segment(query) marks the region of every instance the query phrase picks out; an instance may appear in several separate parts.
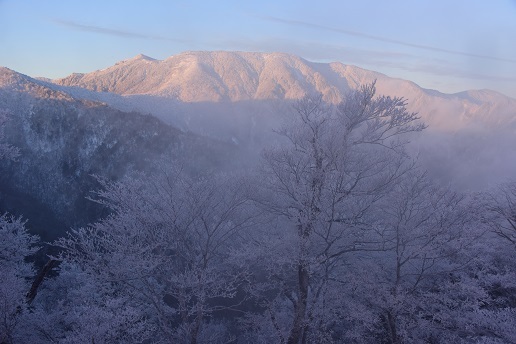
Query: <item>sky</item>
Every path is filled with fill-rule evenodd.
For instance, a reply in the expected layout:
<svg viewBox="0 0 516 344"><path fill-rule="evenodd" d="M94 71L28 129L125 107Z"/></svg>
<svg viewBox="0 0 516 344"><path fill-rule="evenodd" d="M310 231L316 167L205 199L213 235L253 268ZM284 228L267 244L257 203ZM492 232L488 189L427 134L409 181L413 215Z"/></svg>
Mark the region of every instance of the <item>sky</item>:
<svg viewBox="0 0 516 344"><path fill-rule="evenodd" d="M187 51L208 50L284 52L300 56L310 61L323 62L337 61L413 81L423 87L450 93L471 89L492 89L516 98L516 0L354 0L283 1L279 0L197 1L149 0L143 1L119 0L0 0L0 65L34 77L60 78L75 72L88 72L109 67L119 61L131 58L141 53L157 59L162 59Z"/></svg>

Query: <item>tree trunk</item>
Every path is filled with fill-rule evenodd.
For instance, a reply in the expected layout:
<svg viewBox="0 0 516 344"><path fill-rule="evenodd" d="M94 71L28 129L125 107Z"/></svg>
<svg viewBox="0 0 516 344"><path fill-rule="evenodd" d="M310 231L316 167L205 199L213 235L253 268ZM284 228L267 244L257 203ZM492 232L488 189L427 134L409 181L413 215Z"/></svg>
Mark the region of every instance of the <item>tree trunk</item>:
<svg viewBox="0 0 516 344"><path fill-rule="evenodd" d="M202 311L198 309L198 313L196 317L195 322L191 331L191 337L190 344L197 344L199 332L202 321L203 316L202 315Z"/></svg>
<svg viewBox="0 0 516 344"><path fill-rule="evenodd" d="M396 326L395 319L391 312L387 310L387 313L385 317L385 321L388 333L389 339L389 343L392 344L401 344L401 342L398 337L397 332Z"/></svg>
<svg viewBox="0 0 516 344"><path fill-rule="evenodd" d="M36 296L39 288L47 274L48 274L55 265L57 261L53 259L50 259L43 267L34 280L29 291L26 296L27 297L27 301L29 305L32 303Z"/></svg>
<svg viewBox="0 0 516 344"><path fill-rule="evenodd" d="M307 304L309 285L309 273L304 264L300 263L298 267L298 280L299 288L298 299L295 308L295 312L293 324L289 335L287 343L290 344L299 344L300 340L303 336L303 330L305 326L305 320Z"/></svg>

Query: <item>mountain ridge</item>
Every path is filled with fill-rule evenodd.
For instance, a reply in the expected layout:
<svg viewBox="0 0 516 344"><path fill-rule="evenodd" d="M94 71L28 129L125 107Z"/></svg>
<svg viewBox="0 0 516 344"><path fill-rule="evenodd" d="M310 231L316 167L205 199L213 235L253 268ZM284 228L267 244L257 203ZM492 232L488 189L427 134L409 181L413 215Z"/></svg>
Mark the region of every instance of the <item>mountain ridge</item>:
<svg viewBox="0 0 516 344"><path fill-rule="evenodd" d="M208 136L239 147L250 156L255 156L264 146L276 143L277 137L272 131L286 121L292 110L292 103L307 94L319 92L330 102L336 103L345 98L347 93L361 85L376 81L377 95L405 97L409 111L417 112L429 127L412 142L413 149L426 155L427 165L436 170L435 175L444 175L443 180L449 180L450 171L456 170L454 183L465 185L489 183L489 175L497 175L497 179L505 178L516 170L513 165L516 128L516 100L490 90L472 90L449 94L422 88L410 81L389 77L383 74L336 62L329 63L311 62L300 57L282 53L212 52L186 52L158 61L141 54L92 73L74 74L58 80L33 79L5 68L0 69L0 108L21 102L31 94L43 99L47 98L84 102L96 106L107 106L127 112L133 111L153 115L185 132Z"/></svg>
<svg viewBox="0 0 516 344"><path fill-rule="evenodd" d="M460 188L477 188L510 177L516 170L514 151L516 128L516 100L491 90L469 90L452 94L422 88L413 82L337 62L327 63L311 62L297 56L281 53L203 52L186 52L161 60L148 61L141 58L129 59L101 71L85 74L82 78L54 80L55 84L99 90L102 86L114 93L94 92L83 95L95 100L101 99L115 106L153 114L185 131L191 131L246 146L251 152L259 152L263 146L273 144L277 138L271 131L284 123L292 109L290 104L308 93L319 92L328 102L337 103L344 99L347 93L363 84L376 82L377 95L404 97L409 111L417 112L428 127L422 134L412 139L411 150L418 155L434 177L441 179L444 184L451 182Z"/></svg>
<svg viewBox="0 0 516 344"><path fill-rule="evenodd" d="M491 90L469 90L452 94L422 88L411 81L390 77L384 74L337 62L325 63L309 61L298 56L282 53L271 53L211 51L190 51L168 57L163 60L156 60L141 54L104 69L84 74L73 74L64 78L52 80L55 85L67 87L78 87L99 93L112 93L123 97L148 96L178 103L235 103L244 101L271 100L297 100L310 93L321 93L327 102L336 103L342 101L350 90L355 89L361 85L375 81L378 94L407 98L409 110L419 113L422 117L433 129L455 131L475 121L490 125L507 124L516 126L516 100ZM139 111L154 113L155 110L148 106L142 106ZM156 115L167 121L167 114L159 111Z"/></svg>
<svg viewBox="0 0 516 344"><path fill-rule="evenodd" d="M153 116L129 111L124 112L110 106L106 103L74 96L70 89L60 89L44 80L38 80L6 68L0 68L0 113L6 113L8 120L1 128L5 142L19 150L20 156L15 160L0 160L0 215L7 211L16 215L29 216L44 223L34 223L34 228L45 227L38 233L46 241L53 241L56 235L62 235L70 226L83 225L100 214L101 209L86 199L92 191L99 187L92 175L98 175L111 180L118 180L132 173L147 173L166 164L179 163L187 170L195 173L219 166L230 165L236 150L234 145L189 133L185 133Z"/></svg>
<svg viewBox="0 0 516 344"><path fill-rule="evenodd" d="M336 70L355 73L355 77L353 79L355 86L363 83L364 79L369 79L371 75L382 78L385 77L392 79L413 83L412 81L394 77L390 77L382 73L369 70L352 65L348 65L337 61L327 63L310 61L298 56L286 53L278 52L265 53L255 52L231 51L187 51L182 53L170 56L162 60L155 59L143 54L139 54L133 57L117 62L113 65L106 68L87 73L73 73L63 78L51 79L53 83L64 85L77 82L77 78L96 76L102 75L122 66L142 62L159 64L164 65L177 62L179 60L184 63L184 58L197 58L198 62L205 63L209 60L219 62L223 56L231 58L229 62L235 62L236 58L249 62L254 61L255 67L264 68L265 62L277 59L283 59L284 62L288 61L298 66L300 62L312 67L317 66L329 66L335 72ZM501 95L508 98L515 99L496 91L487 89L478 90L474 89L470 90L466 90L454 93L446 93L433 89L425 89L414 83L417 87L429 92L444 95L458 95L465 92L476 91L488 91L491 93ZM87 80L82 80L85 85ZM235 100L243 100L241 99L232 99Z"/></svg>

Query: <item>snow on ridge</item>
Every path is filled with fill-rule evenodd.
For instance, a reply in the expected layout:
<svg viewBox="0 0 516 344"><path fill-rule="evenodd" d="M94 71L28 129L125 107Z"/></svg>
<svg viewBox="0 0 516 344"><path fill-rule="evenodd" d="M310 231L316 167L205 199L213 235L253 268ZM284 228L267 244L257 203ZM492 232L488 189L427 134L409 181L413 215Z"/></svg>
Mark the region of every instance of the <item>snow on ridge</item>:
<svg viewBox="0 0 516 344"><path fill-rule="evenodd" d="M136 56L131 60L136 60L153 61L157 61L157 60L153 58L143 54L139 54Z"/></svg>
<svg viewBox="0 0 516 344"><path fill-rule="evenodd" d="M97 92L109 92L124 96L144 96L158 97L186 103L211 102L228 102L282 100L294 100L315 92L322 93L325 100L334 103L341 101L349 90L376 80L378 94L403 97L407 99L410 110L420 113L424 120L435 128L446 130L453 130L476 118L482 120L511 121L516 115L511 109L516 108L516 101L495 92L487 91L469 91L457 94L447 94L432 90L427 90L410 81L388 77L387 75L338 62L326 63L315 63L294 55L278 52L265 53L253 52L207 51L188 51L160 60L156 60L142 54L127 60L122 61L104 70L85 74L73 74L65 78L52 81L59 85L80 87ZM490 107L484 104L495 104Z"/></svg>
<svg viewBox="0 0 516 344"><path fill-rule="evenodd" d="M516 131L516 100L490 90L474 90L451 94L425 89L410 81L393 78L383 74L338 62L326 63L311 62L296 56L283 53L218 52L187 52L169 57L163 60L157 60L141 55L120 62L103 70L84 74L73 74L65 78L51 81L32 79L5 68L0 68L0 94L5 88L2 84L37 85L27 87L21 86L20 90L38 93L42 97L53 97L60 92L73 98L105 103L123 111L135 111L152 114L182 130L233 142L238 141L240 145L256 151L274 140L271 128L277 128L291 109L289 101L298 99L309 93L320 92L326 101L337 103L345 98L347 93L363 84L376 80L377 94L406 98L409 111L417 112L429 127L414 144L416 150L443 146L442 152L432 151L440 162L436 165L446 166L445 161L455 154L447 153L453 144L462 143L456 149L459 155L466 151L481 151L484 145L493 151L499 147L509 157L513 156L513 138Z"/></svg>

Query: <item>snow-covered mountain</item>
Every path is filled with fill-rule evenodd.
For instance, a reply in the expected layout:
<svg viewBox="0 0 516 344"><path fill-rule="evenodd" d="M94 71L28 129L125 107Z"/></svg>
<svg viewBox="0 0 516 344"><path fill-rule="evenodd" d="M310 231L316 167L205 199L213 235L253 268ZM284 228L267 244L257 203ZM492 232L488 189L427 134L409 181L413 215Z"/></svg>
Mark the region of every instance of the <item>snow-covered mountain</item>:
<svg viewBox="0 0 516 344"><path fill-rule="evenodd" d="M328 102L339 103L350 90L376 80L378 94L405 97L409 110L417 112L430 127L413 141L413 150L420 153L421 158L434 175L461 187L481 187L516 175L516 100L490 90L474 90L448 94L422 88L412 82L336 62L332 63L314 63L293 55L277 53L217 52L186 52L159 61L143 55L122 61L105 69L85 74L74 74L59 80L31 79L6 69L0 70L0 94L7 89L16 90L16 97L0 97L0 103L19 102L25 97L37 99L51 98L59 101L104 104L122 111L133 111L154 115L183 131L217 138L242 148L251 156L278 137L271 130L278 127L292 111L291 103L309 93L320 92Z"/></svg>
<svg viewBox="0 0 516 344"><path fill-rule="evenodd" d="M180 131L152 116L120 111L102 103L78 98L69 93L50 87L47 81L34 79L6 68L0 68L0 113L7 113L9 120L2 129L6 142L19 149L20 155L16 161L0 160L0 213L7 211L34 219L40 235L46 240L51 240L61 230L73 225L81 225L91 221L99 207L85 199L98 186L92 174L99 175L112 180L118 180L128 174L136 172L148 173L159 164L164 166L168 162L181 162L186 170L195 172L230 164L235 146ZM42 233L41 226L53 232Z"/></svg>
<svg viewBox="0 0 516 344"><path fill-rule="evenodd" d="M155 113L165 119L170 116L158 103L171 100L183 103L239 103L252 101L281 100L293 100L298 99L309 93L322 93L326 101L336 103L341 101L349 90L377 79L377 93L394 96L402 96L408 100L410 110L418 112L427 123L434 129L455 131L474 122L491 125L502 124L516 125L516 100L490 90L470 91L453 94L446 94L433 90L424 89L412 82L389 77L383 74L336 62L332 63L314 63L296 56L280 53L216 52L187 52L161 60L156 60L143 55L119 62L112 67L86 74L73 74L65 78L52 81L57 85L78 87L98 92L108 92L132 98L139 96L140 110ZM152 97L151 104L145 105L142 96Z"/></svg>
<svg viewBox="0 0 516 344"><path fill-rule="evenodd" d="M186 52L160 61L141 55L118 63L112 67L86 74L75 74L52 82L49 86L81 98L105 102L121 110L151 113L181 129L237 143L249 152L256 152L277 138L272 132L272 128L278 127L292 110L291 103L309 93L320 92L327 102L339 103L350 90L376 80L377 94L405 97L410 111L418 112L422 119L429 127L423 134L413 139L412 148L436 178L461 188L480 188L516 176L516 100L490 90L473 90L452 94L422 88L410 81L389 77L383 74L340 63L314 63L299 57L280 53L209 52Z"/></svg>

